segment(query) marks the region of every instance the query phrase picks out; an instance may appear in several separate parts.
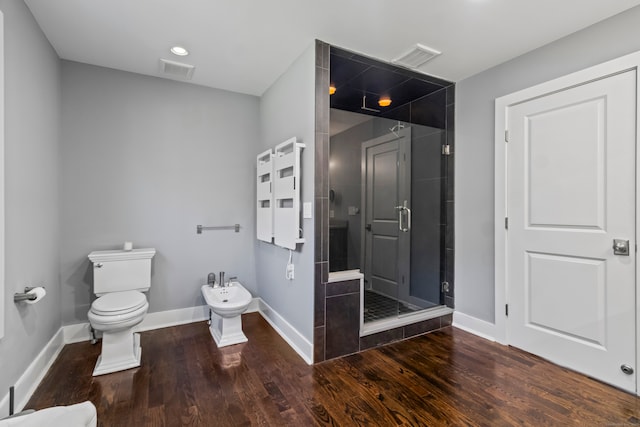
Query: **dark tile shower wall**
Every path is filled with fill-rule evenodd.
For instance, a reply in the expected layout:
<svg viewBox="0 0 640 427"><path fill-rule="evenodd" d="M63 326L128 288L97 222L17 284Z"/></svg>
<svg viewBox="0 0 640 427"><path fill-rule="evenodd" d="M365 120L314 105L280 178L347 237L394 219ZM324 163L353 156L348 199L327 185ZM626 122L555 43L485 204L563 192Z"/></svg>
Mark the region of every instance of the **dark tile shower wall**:
<svg viewBox="0 0 640 427"><path fill-rule="evenodd" d="M329 129L329 68L330 46L320 41L316 41L315 90L316 107L315 112L315 160L315 252L315 289L314 344L314 363L326 360L325 350L326 308L326 290L328 277L329 209L328 189Z"/></svg>
<svg viewBox="0 0 640 427"><path fill-rule="evenodd" d="M397 341L409 338L437 330L444 327L451 325L452 321L452 314L442 316L389 330L374 334L365 336L360 338L360 351Z"/></svg>
<svg viewBox="0 0 640 427"><path fill-rule="evenodd" d="M329 359L352 353L359 352L360 280L348 280L347 281L330 283L326 284L326 312L325 359Z"/></svg>
<svg viewBox="0 0 640 427"><path fill-rule="evenodd" d="M329 115L330 101L328 90L330 75L330 58L332 50L328 44L316 40L316 97L315 128L316 148L315 179L315 270L314 363L432 331L451 324L452 316L448 315L359 338L359 320L360 288L354 288L352 281L340 282L328 284L329 266L329 179L328 175L329 147ZM439 237L440 264L430 266L429 274L438 275L441 282L449 282L449 291L441 294L439 302L453 308L454 304L453 270L454 242L453 218L454 206L454 115L455 86L451 84L419 99L399 106L387 118L428 126L440 130L419 136L426 145L417 148L439 154L442 146L445 142L450 145L452 155L435 157L439 163L432 168L439 171L438 176L431 176L423 169L422 183L412 190L414 203L430 193L440 192L440 207L432 212L436 224L440 224L437 229L429 231L431 237ZM382 63L381 67L394 67Z"/></svg>
<svg viewBox="0 0 640 427"><path fill-rule="evenodd" d="M316 356L314 363L354 353L378 346L430 332L452 324L452 318L451 314L403 326L362 337L359 336L360 314L360 280L346 280L339 282L325 283L325 316L324 336L315 338L315 342L324 346L323 348L315 348Z"/></svg>
<svg viewBox="0 0 640 427"><path fill-rule="evenodd" d="M446 88L446 119L445 137L450 149L450 155L443 156L442 160L445 180L442 194L445 201L443 214L444 226L444 232L445 264L444 269L441 273L444 281L448 283L448 290L443 292L445 305L451 308L455 308L454 301L454 259L455 255L454 248L454 194L455 134L454 130L455 120L455 84Z"/></svg>

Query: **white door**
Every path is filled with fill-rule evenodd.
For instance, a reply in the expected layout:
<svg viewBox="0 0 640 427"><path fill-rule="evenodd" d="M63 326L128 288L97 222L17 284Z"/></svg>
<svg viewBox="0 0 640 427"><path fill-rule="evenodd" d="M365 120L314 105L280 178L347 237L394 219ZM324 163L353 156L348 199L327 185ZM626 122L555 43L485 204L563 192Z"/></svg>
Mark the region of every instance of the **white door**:
<svg viewBox="0 0 640 427"><path fill-rule="evenodd" d="M507 341L512 345L626 390L635 391L636 334L635 323L635 263L636 259L635 202L636 71L632 70L549 93L542 93L507 109L508 140L507 147L507 206L508 220L507 243ZM614 255L614 239L628 241L629 251L626 255Z"/></svg>
<svg viewBox="0 0 640 427"><path fill-rule="evenodd" d="M404 285L408 287L410 279L410 191L411 128L406 128L399 131L399 136L390 134L362 143L362 177L364 184L362 194L362 205L365 209L364 213L362 263L364 275L367 287L394 298L398 298L398 287Z"/></svg>

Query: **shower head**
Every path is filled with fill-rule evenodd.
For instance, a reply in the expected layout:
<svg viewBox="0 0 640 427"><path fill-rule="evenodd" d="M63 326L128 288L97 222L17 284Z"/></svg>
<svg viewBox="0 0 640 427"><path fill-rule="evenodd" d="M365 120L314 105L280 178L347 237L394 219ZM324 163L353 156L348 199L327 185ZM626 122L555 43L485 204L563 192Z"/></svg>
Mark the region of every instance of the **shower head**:
<svg viewBox="0 0 640 427"><path fill-rule="evenodd" d="M388 129L397 137L399 137L398 131L405 128L405 123L398 121L398 123L396 125Z"/></svg>

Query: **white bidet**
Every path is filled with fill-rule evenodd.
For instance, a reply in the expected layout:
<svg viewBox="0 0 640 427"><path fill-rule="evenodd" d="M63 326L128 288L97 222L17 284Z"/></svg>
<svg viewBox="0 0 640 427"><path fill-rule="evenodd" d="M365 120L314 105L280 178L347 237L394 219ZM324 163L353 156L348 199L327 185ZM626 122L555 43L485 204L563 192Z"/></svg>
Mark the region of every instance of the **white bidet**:
<svg viewBox="0 0 640 427"><path fill-rule="evenodd" d="M242 330L242 325L241 314L246 311L252 299L252 295L238 282L230 282L226 287L217 286L203 285L201 289L204 298L212 313L211 318L210 331L212 336L218 347L222 347L234 344L242 343L248 341Z"/></svg>

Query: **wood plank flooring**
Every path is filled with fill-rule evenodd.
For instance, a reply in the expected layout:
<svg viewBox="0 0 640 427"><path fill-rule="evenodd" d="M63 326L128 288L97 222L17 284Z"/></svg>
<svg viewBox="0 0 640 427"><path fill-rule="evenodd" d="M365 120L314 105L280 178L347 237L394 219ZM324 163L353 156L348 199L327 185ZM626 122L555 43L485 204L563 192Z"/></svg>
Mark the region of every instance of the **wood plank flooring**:
<svg viewBox="0 0 640 427"><path fill-rule="evenodd" d="M143 365L139 368L97 377L90 376L101 347L85 342L66 346L26 406L35 409L90 400L97 406L100 426L416 426L509 426L520 425L543 426L611 426L640 425L640 399L581 375L556 366L524 352L487 341L451 327L426 335L309 367L256 312L242 316L248 343L217 349L204 322L141 333Z"/></svg>

